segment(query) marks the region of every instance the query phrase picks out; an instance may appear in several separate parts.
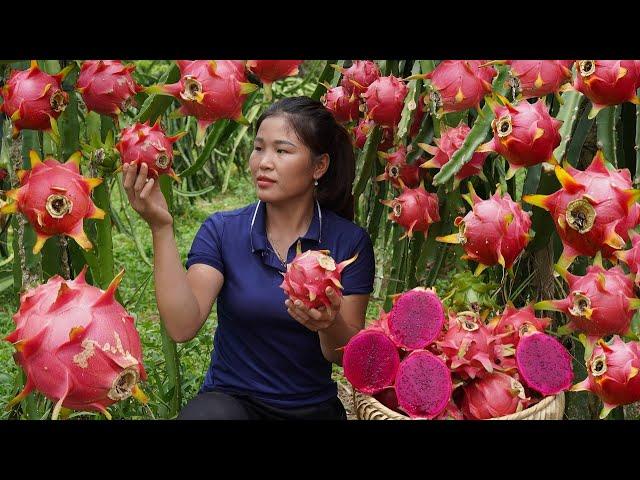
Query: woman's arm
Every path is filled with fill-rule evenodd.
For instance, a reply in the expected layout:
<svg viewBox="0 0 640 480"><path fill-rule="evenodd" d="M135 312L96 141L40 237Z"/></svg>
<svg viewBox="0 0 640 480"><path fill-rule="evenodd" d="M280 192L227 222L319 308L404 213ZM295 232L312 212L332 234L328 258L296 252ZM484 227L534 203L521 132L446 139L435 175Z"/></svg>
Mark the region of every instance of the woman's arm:
<svg viewBox="0 0 640 480"><path fill-rule="evenodd" d="M192 265L186 272L181 262L171 226L153 231L154 265L154 276L158 309L161 317L170 336L177 342L186 342L195 337L207 318L224 282L224 277L218 270L208 265L200 264Z"/></svg>
<svg viewBox="0 0 640 480"><path fill-rule="evenodd" d="M366 311L370 296L367 294L360 294L358 295L351 295L343 297L340 307L333 324L327 328L319 331L319 335L323 354L327 360L342 366L342 359L343 351L342 349L354 335L364 328Z"/></svg>
<svg viewBox="0 0 640 480"><path fill-rule="evenodd" d="M138 174L135 166L123 165L123 184L129 200L135 211L149 224L153 236L155 293L160 315L171 338L178 342L185 342L193 339L206 320L213 304L223 285L224 277L218 270L207 265L195 264L186 272L182 264L173 233L173 220L162 192L154 179L147 180L148 166L143 163Z"/></svg>

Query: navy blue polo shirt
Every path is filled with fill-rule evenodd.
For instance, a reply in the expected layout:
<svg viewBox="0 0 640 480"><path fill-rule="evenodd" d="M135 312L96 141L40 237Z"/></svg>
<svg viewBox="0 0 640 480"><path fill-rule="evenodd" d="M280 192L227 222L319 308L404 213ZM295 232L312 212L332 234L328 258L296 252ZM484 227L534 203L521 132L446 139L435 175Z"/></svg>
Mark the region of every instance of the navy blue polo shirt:
<svg viewBox="0 0 640 480"><path fill-rule="evenodd" d="M217 391L248 394L279 409L301 407L325 401L337 395L336 383L331 380L332 366L323 356L318 335L290 317L285 306L286 294L280 287L286 269L275 254L266 236L265 223L266 204L260 201L239 209L216 213L207 218L195 237L185 267L200 263L209 265L220 271L224 277L224 283L217 300L218 326L215 333L211 362L200 391ZM307 232L301 239L302 251L327 249L338 263L358 253L358 259L343 270L341 282L344 287L343 295L368 294L373 291L375 264L372 243L366 230L328 210L321 207L315 202L313 219ZM295 241L288 251L287 262L291 262L296 253Z"/></svg>

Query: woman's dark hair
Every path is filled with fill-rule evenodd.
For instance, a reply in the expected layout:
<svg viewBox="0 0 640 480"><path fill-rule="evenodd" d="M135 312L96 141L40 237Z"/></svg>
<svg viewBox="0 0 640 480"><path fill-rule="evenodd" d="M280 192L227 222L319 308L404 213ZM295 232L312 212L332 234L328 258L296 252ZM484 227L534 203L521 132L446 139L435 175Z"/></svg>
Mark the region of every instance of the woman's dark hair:
<svg viewBox="0 0 640 480"><path fill-rule="evenodd" d="M316 197L320 205L349 220L354 220L354 201L352 190L355 174L355 157L351 136L345 128L336 121L332 113L320 102L304 96L283 98L271 105L258 119L256 125L256 133L264 119L271 117L284 115L299 138L311 151L314 156L318 157L326 153L329 157L330 163L326 172L318 181L318 185L316 189Z"/></svg>

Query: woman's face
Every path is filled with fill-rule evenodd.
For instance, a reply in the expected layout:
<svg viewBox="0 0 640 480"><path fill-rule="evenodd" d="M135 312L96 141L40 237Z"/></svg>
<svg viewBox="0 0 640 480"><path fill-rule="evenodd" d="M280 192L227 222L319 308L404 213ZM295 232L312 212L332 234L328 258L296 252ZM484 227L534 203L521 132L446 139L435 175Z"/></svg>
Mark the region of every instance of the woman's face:
<svg viewBox="0 0 640 480"><path fill-rule="evenodd" d="M301 196L313 190L314 181L324 174L328 166L328 156L324 154L319 162L312 162L312 154L308 147L298 138L294 130L283 116L272 116L262 122L254 140L254 148L250 156L249 165L258 196L261 201L275 203Z"/></svg>

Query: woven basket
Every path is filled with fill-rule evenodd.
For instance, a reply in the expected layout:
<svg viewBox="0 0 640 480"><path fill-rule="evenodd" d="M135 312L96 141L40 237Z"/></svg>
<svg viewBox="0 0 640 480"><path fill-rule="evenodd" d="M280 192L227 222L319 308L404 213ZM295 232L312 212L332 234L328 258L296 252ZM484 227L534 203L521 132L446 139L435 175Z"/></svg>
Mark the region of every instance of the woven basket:
<svg viewBox="0 0 640 480"><path fill-rule="evenodd" d="M494 418L490 420L559 420L563 418L565 403L564 393L562 392L554 396L547 397L529 408L513 414L501 417ZM373 397L359 393L354 390L353 393L354 407L358 420L410 420L410 418L404 415L391 410L379 402Z"/></svg>

